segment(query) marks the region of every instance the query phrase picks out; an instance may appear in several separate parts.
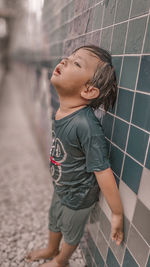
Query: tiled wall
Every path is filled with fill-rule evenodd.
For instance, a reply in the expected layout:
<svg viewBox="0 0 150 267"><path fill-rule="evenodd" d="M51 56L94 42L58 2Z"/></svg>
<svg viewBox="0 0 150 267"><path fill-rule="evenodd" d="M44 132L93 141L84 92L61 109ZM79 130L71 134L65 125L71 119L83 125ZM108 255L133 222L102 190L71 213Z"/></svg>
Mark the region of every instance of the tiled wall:
<svg viewBox="0 0 150 267"><path fill-rule="evenodd" d="M125 236L123 244L119 247L110 239L111 225L110 221L111 217L110 209L101 193L99 202L90 218L84 238L81 243L82 248L89 267L103 266L114 267L122 266L125 267L150 267L150 179L150 21L149 16L150 0L109 0L104 1L88 0L61 0L53 1L45 0L43 15L43 27L47 33L50 53L51 71L60 60L62 56L70 54L74 48L84 44L91 43L102 47L111 51L113 58L113 63L116 69L119 87L117 100L114 109L109 111L101 117L102 124L108 145L111 164L119 189L124 208L124 220Z"/></svg>

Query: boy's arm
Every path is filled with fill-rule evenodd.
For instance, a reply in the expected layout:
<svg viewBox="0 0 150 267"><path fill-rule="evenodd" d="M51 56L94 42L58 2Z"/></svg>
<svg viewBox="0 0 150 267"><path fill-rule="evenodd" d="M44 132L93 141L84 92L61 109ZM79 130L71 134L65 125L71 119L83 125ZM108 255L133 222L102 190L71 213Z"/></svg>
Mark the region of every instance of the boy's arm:
<svg viewBox="0 0 150 267"><path fill-rule="evenodd" d="M112 240L116 240L116 244L119 246L123 239L123 208L120 197L118 188L111 168L107 168L106 170L100 171L94 171L94 173L95 175L100 188L103 193L106 200L112 212L112 218L111 222L112 230L111 236L112 234Z"/></svg>

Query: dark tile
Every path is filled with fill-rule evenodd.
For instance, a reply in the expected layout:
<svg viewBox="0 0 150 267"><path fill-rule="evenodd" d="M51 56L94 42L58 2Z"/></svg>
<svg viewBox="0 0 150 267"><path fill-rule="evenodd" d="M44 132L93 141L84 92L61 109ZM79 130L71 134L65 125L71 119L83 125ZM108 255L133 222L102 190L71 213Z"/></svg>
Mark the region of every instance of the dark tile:
<svg viewBox="0 0 150 267"><path fill-rule="evenodd" d="M112 141L116 144L121 148L124 150L125 149L126 141L128 130L129 124L117 118L115 118L115 122L113 134Z"/></svg>
<svg viewBox="0 0 150 267"><path fill-rule="evenodd" d="M141 53L142 46L143 42L144 35L146 24L146 17L143 17L143 18L132 20L129 23L129 27L126 46L125 52L128 53Z"/></svg>
<svg viewBox="0 0 150 267"><path fill-rule="evenodd" d="M104 6L100 4L94 7L94 17L93 26L93 30L100 29L101 28L102 18L102 17Z"/></svg>
<svg viewBox="0 0 150 267"><path fill-rule="evenodd" d="M104 117L103 116L102 127L104 131L105 136L109 139L111 139L112 128L114 117L107 113L106 113Z"/></svg>
<svg viewBox="0 0 150 267"><path fill-rule="evenodd" d="M101 210L100 214L100 218L99 227L103 233L105 237L107 240L108 242L109 240L111 229L111 225L108 219L103 211Z"/></svg>
<svg viewBox="0 0 150 267"><path fill-rule="evenodd" d="M145 95L140 93L136 93L135 98L134 107L133 112L132 123L148 131L150 131L150 95Z"/></svg>
<svg viewBox="0 0 150 267"><path fill-rule="evenodd" d="M113 173L118 187L119 188L120 179L117 177L115 173Z"/></svg>
<svg viewBox="0 0 150 267"><path fill-rule="evenodd" d="M128 156L126 154L125 160L122 179L137 195L138 191L139 185L140 184L141 176L143 168L141 166Z"/></svg>
<svg viewBox="0 0 150 267"><path fill-rule="evenodd" d="M144 163L145 153L147 148L149 135L143 131L131 125L130 130L128 144L127 148L127 152L137 160L143 164Z"/></svg>
<svg viewBox="0 0 150 267"><path fill-rule="evenodd" d="M148 13L150 5L150 0L142 0L142 2L141 4L141 0L133 0L132 8L131 13L131 17L138 16L143 14Z"/></svg>
<svg viewBox="0 0 150 267"><path fill-rule="evenodd" d="M133 218L133 223L137 229L149 245L150 245L150 232L149 228L150 222L150 212L148 208L138 199Z"/></svg>
<svg viewBox="0 0 150 267"><path fill-rule="evenodd" d="M122 266L124 267L128 267L132 266L133 267L138 267L138 265L134 259L133 258L131 254L130 254L128 249L127 248L125 254L123 264Z"/></svg>
<svg viewBox="0 0 150 267"><path fill-rule="evenodd" d="M114 54L123 54L125 41L127 27L127 23L128 22L124 23L114 26L113 36L111 49L111 53Z"/></svg>
<svg viewBox="0 0 150 267"><path fill-rule="evenodd" d="M87 28L87 25L89 17L89 11L88 11L84 13L84 17L83 15L80 15L74 19L73 31L73 35L80 35L86 32Z"/></svg>
<svg viewBox="0 0 150 267"><path fill-rule="evenodd" d="M123 240L126 244L128 236L129 232L130 223L126 216L124 214L124 240Z"/></svg>
<svg viewBox="0 0 150 267"><path fill-rule="evenodd" d="M77 1L73 1L75 2L74 5L75 5L74 8L74 14L76 15L80 13L83 13L85 9L86 10L88 7L88 1L84 1L76 0Z"/></svg>
<svg viewBox="0 0 150 267"><path fill-rule="evenodd" d="M131 0L121 1L123 0L118 0L117 4L117 8L115 20L115 23L117 23L128 19L129 15Z"/></svg>
<svg viewBox="0 0 150 267"><path fill-rule="evenodd" d="M112 63L115 69L116 75L117 77L117 81L119 81L120 71L122 61L122 57L119 57L116 56L112 57Z"/></svg>
<svg viewBox="0 0 150 267"><path fill-rule="evenodd" d="M149 169L150 169L150 143L149 146L147 156L145 167Z"/></svg>
<svg viewBox="0 0 150 267"><path fill-rule="evenodd" d="M150 267L150 255L146 266L146 267Z"/></svg>
<svg viewBox="0 0 150 267"><path fill-rule="evenodd" d="M97 248L94 241L93 240L90 234L91 233L88 233L87 238L87 243L90 251L98 267L103 267L104 265L104 261Z"/></svg>
<svg viewBox="0 0 150 267"><path fill-rule="evenodd" d="M117 106L116 115L128 121L130 121L131 110L132 106L133 98L133 92L123 89L119 88L118 101Z"/></svg>
<svg viewBox="0 0 150 267"><path fill-rule="evenodd" d="M92 31L93 24L94 18L93 20L94 12L94 8L93 8L89 10L88 11L89 15L86 27L85 33L88 32Z"/></svg>
<svg viewBox="0 0 150 267"><path fill-rule="evenodd" d="M115 146L111 145L110 159L111 165L112 170L120 177L121 170L122 166L123 156L123 152L120 150Z"/></svg>
<svg viewBox="0 0 150 267"><path fill-rule="evenodd" d="M93 32L92 35L92 43L95 45L99 46L100 40L101 31L95 31L97 32Z"/></svg>
<svg viewBox="0 0 150 267"><path fill-rule="evenodd" d="M144 53L150 53L150 16L149 18L148 26L147 30L145 42L144 49Z"/></svg>
<svg viewBox="0 0 150 267"><path fill-rule="evenodd" d="M105 49L109 51L110 49L110 43L112 31L112 27L110 27L102 30L101 39L100 46Z"/></svg>
<svg viewBox="0 0 150 267"><path fill-rule="evenodd" d="M127 245L131 252L134 257L140 266L145 266L146 262L148 256L149 248L148 246L144 240L139 234L133 226L131 226L129 234L129 239L128 237Z"/></svg>
<svg viewBox="0 0 150 267"><path fill-rule="evenodd" d="M106 262L108 267L119 267L120 266L117 260L112 252L110 248L109 248L107 256L107 261Z"/></svg>
<svg viewBox="0 0 150 267"><path fill-rule="evenodd" d="M86 262L86 266L88 267L92 267L93 265L93 260L91 256L87 247L83 248L82 246L82 251L85 257Z"/></svg>
<svg viewBox="0 0 150 267"><path fill-rule="evenodd" d="M116 0L110 0L112 1L108 1L108 4L105 8L104 12L105 12L104 14L103 27L105 27L113 24L114 16L115 12Z"/></svg>
<svg viewBox="0 0 150 267"><path fill-rule="evenodd" d="M94 259L97 265L95 266L98 267L104 267L104 261L98 249L97 248L96 246L95 252Z"/></svg>
<svg viewBox="0 0 150 267"><path fill-rule="evenodd" d="M125 56L124 58L122 71L121 75L120 86L131 89L133 89L134 91L135 87L136 80L137 74L139 61L139 57L135 56Z"/></svg>
<svg viewBox="0 0 150 267"><path fill-rule="evenodd" d="M142 56L142 58L140 68L139 77L137 86L137 90L141 91L148 92L150 93L150 56Z"/></svg>

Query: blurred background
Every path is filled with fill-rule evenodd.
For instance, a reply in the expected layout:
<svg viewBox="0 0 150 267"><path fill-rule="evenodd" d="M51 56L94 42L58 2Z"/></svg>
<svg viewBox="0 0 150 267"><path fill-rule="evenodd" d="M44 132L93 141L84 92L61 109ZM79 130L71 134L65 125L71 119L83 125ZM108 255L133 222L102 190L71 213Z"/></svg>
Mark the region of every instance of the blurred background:
<svg viewBox="0 0 150 267"><path fill-rule="evenodd" d="M91 267L105 266L112 267L150 267L150 196L149 192L150 184L150 17L150 0L56 0L0 0L0 199L1 203L0 214L0 266L7 267L17 267L38 266L38 263L27 264L24 259L26 253L33 248L46 246L47 242L48 211L53 191L49 169L49 152L51 145L51 123L55 113L59 106L58 97L54 87L50 83L49 79L53 70L62 57L69 55L76 48L85 44L95 44L111 52L113 64L115 68L118 82L118 91L116 103L113 109L109 109L107 113L100 107L95 113L101 122L107 143L111 165L120 193L124 209L124 220L125 236L123 244L117 247L111 239L111 211L101 192L98 204L90 217L83 239L77 251L70 260L70 267L86 266Z"/></svg>

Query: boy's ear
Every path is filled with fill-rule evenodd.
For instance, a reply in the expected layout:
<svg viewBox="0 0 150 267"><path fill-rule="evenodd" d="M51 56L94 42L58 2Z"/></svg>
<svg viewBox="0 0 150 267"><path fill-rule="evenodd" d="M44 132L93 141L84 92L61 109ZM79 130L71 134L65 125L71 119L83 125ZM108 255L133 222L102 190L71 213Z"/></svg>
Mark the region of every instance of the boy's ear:
<svg viewBox="0 0 150 267"><path fill-rule="evenodd" d="M93 87L91 84L91 86L87 87L89 88L85 87L84 88L81 92L81 96L86 99L88 100L96 98L100 95L100 91L97 87Z"/></svg>

